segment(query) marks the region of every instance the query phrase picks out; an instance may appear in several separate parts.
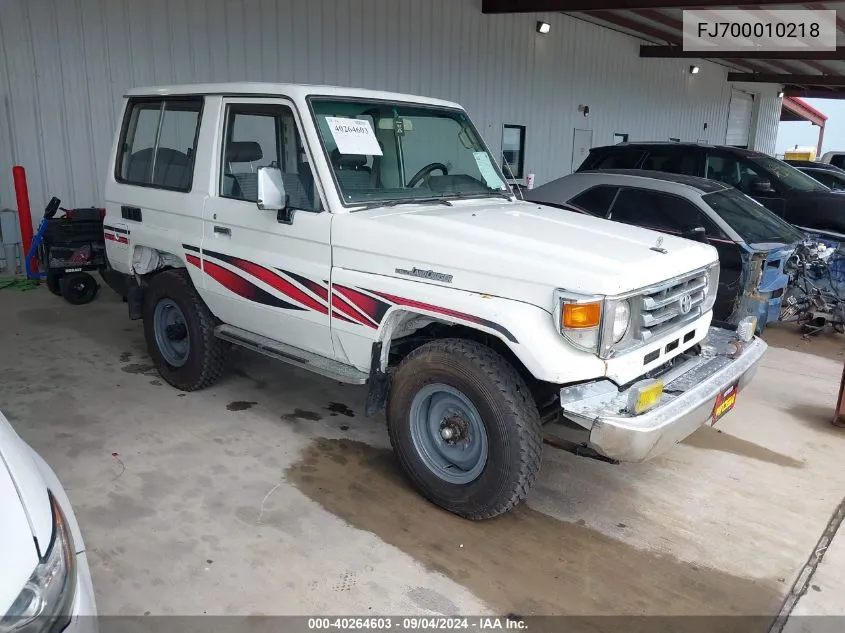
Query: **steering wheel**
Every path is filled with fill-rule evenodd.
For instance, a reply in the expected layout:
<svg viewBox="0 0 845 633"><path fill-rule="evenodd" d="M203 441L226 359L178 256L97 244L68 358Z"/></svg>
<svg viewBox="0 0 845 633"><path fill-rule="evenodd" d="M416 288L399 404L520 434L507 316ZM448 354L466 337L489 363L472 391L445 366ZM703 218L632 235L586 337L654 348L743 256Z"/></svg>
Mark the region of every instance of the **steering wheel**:
<svg viewBox="0 0 845 633"><path fill-rule="evenodd" d="M448 169L443 163L434 162L425 166L416 173L407 183L406 187L411 188L417 186L421 181L425 180L427 181L433 171L440 170L444 175L448 175Z"/></svg>

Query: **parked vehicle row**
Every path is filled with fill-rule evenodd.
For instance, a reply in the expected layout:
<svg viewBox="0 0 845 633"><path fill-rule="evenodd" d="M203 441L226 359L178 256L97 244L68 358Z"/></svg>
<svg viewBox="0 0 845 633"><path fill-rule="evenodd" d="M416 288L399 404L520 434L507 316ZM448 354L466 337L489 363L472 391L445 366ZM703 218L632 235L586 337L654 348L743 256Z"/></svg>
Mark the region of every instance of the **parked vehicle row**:
<svg viewBox="0 0 845 633"><path fill-rule="evenodd" d="M588 171L618 168L654 170L718 180L735 188L756 200L783 219L799 228L836 239L845 238L845 196L830 189L813 178L784 162L758 152L738 148L686 143L626 143L592 149L578 171Z"/></svg>
<svg viewBox="0 0 845 633"><path fill-rule="evenodd" d="M785 162L802 172L813 178L833 191L845 190L845 170L830 164L821 162L801 160L786 160Z"/></svg>
<svg viewBox="0 0 845 633"><path fill-rule="evenodd" d="M705 423L714 424L734 407L739 392L750 381L767 345L754 335L753 316L727 328L712 326L720 273L717 249L710 245L515 198L495 160L467 114L457 103L376 91L290 85L227 84L140 89L127 94L106 183L106 240L109 265L127 276L129 316L143 321L148 350L163 379L186 392L211 385L224 372L228 348L235 344L347 383L368 384L367 413L385 409L389 436L400 466L421 493L434 503L471 520L505 513L527 495L539 471L543 432L556 435L580 453L609 461L643 461L664 452ZM153 143L142 134L145 129L158 130Z"/></svg>

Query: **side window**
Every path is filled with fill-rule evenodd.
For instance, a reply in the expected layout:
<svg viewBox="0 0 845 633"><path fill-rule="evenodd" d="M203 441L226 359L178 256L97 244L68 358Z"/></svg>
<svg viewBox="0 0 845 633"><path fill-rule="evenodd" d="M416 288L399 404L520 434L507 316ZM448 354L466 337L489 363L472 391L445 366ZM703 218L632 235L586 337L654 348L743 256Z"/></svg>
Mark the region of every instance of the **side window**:
<svg viewBox="0 0 845 633"><path fill-rule="evenodd" d="M831 189L837 189L841 187L841 185L833 176L826 174L824 170L809 169L803 172Z"/></svg>
<svg viewBox="0 0 845 633"><path fill-rule="evenodd" d="M607 213L614 199L619 188L614 186L602 185L587 190L570 200L570 203L595 215L603 218L607 216Z"/></svg>
<svg viewBox="0 0 845 633"><path fill-rule="evenodd" d="M696 153L693 151L680 151L676 148L668 147L666 148L660 148L650 151L641 168L647 170L653 170L677 174L690 175L692 176L697 175L696 162Z"/></svg>
<svg viewBox="0 0 845 633"><path fill-rule="evenodd" d="M292 111L287 106L271 105L233 105L228 107L221 164L220 196L251 202L258 202L258 168L263 167L278 168L282 173L282 179L289 206L298 209L313 211L320 210L312 173L301 140Z"/></svg>
<svg viewBox="0 0 845 633"><path fill-rule="evenodd" d="M617 221L654 229L682 233L703 225L709 235L713 235L714 231L718 233L717 227L692 203L684 198L656 191L632 188L622 188L612 208L610 219Z"/></svg>
<svg viewBox="0 0 845 633"><path fill-rule="evenodd" d="M845 154L836 154L831 157L830 164L840 168L845 168Z"/></svg>
<svg viewBox="0 0 845 633"><path fill-rule="evenodd" d="M127 109L115 174L116 180L128 184L154 187L186 192L191 189L195 154L195 148L203 103L201 99L188 98L161 100L132 100Z"/></svg>
<svg viewBox="0 0 845 633"><path fill-rule="evenodd" d="M764 176L750 163L733 157L729 155L708 153L706 161L706 178L717 180L734 187L745 193L750 193L752 190L751 183L760 178L769 179Z"/></svg>
<svg viewBox="0 0 845 633"><path fill-rule="evenodd" d="M599 159L590 169L632 169L637 168L644 154L642 150L618 150L610 152Z"/></svg>

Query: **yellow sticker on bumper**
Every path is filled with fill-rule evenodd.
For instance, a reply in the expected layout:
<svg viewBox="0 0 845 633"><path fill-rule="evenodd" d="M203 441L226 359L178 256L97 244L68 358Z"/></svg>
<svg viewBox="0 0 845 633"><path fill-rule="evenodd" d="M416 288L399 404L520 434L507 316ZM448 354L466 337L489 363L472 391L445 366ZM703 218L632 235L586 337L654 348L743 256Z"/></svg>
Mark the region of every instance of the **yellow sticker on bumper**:
<svg viewBox="0 0 845 633"><path fill-rule="evenodd" d="M650 409L659 403L663 390L663 383L659 381L642 389L636 401L634 408L634 413L638 415Z"/></svg>

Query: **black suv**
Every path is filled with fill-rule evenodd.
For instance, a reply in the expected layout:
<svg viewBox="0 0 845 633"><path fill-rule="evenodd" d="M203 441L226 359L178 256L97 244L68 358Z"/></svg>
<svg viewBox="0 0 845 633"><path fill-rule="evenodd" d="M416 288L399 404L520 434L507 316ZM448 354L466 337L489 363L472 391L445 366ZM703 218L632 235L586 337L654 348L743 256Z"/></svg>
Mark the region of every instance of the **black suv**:
<svg viewBox="0 0 845 633"><path fill-rule="evenodd" d="M762 153L733 147L671 142L629 143L593 148L577 171L612 169L643 169L710 178L729 184L753 198L792 224L800 228L822 233L835 239L842 239L845 234L845 194L833 191L790 165Z"/></svg>

